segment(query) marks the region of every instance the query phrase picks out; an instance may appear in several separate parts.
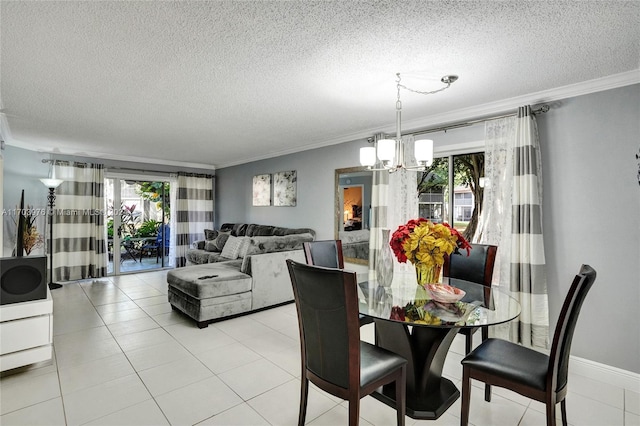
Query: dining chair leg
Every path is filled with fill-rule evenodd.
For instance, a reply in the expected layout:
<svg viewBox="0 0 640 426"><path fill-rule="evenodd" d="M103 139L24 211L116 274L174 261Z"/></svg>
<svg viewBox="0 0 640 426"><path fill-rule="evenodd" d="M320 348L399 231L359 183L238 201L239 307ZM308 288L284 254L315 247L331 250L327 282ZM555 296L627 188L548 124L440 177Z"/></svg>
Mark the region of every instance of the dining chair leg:
<svg viewBox="0 0 640 426"><path fill-rule="evenodd" d="M556 424L556 410L555 403L549 403L547 400L546 407L547 426L555 426Z"/></svg>
<svg viewBox="0 0 640 426"><path fill-rule="evenodd" d="M349 399L349 426L358 426L359 422L359 412L360 400L358 395L354 397Z"/></svg>
<svg viewBox="0 0 640 426"><path fill-rule="evenodd" d="M304 426L306 418L306 412L308 396L309 381L304 375L304 371L301 380L301 389L300 400L299 415L298 426Z"/></svg>
<svg viewBox="0 0 640 426"><path fill-rule="evenodd" d="M465 354L469 354L471 352L473 344L473 339L471 331L469 334L466 334L465 339Z"/></svg>
<svg viewBox="0 0 640 426"><path fill-rule="evenodd" d="M491 396L492 392L491 389L491 385L487 384L485 384L485 394L484 398L486 402L491 402Z"/></svg>
<svg viewBox="0 0 640 426"><path fill-rule="evenodd" d="M563 399L561 402L561 410L562 422L563 426L567 426L568 424L566 408L566 399Z"/></svg>
<svg viewBox="0 0 640 426"><path fill-rule="evenodd" d="M470 402L471 382L470 375L469 371L467 367L463 367L462 390L461 415L460 426L467 426L469 421Z"/></svg>
<svg viewBox="0 0 640 426"><path fill-rule="evenodd" d="M397 378L395 384L396 405L397 417L397 426L405 426L406 399L406 366L403 366L401 369L400 377Z"/></svg>

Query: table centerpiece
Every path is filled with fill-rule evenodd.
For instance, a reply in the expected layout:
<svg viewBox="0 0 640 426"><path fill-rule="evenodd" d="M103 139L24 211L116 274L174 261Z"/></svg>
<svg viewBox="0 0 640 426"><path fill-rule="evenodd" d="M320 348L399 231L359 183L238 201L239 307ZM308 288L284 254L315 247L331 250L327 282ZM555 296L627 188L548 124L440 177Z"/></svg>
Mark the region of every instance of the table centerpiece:
<svg viewBox="0 0 640 426"><path fill-rule="evenodd" d="M405 225L400 225L392 235L390 243L391 248L399 262L404 263L408 261L414 265L418 284L422 286L440 282L440 276L444 262L445 256L453 253L460 254L460 249L466 249L468 257L471 246L467 240L456 230L447 223L435 223L423 218L409 220Z"/></svg>

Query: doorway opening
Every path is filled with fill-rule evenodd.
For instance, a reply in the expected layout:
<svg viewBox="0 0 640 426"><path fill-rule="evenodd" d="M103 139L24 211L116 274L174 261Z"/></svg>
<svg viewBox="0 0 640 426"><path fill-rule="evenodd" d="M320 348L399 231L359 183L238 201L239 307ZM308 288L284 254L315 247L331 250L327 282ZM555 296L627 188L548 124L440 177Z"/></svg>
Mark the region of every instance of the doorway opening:
<svg viewBox="0 0 640 426"><path fill-rule="evenodd" d="M170 267L170 254L173 243L171 235L170 181L166 178L145 176L146 180L130 176L110 176L105 179L105 226L107 234L108 275L115 275L160 269Z"/></svg>

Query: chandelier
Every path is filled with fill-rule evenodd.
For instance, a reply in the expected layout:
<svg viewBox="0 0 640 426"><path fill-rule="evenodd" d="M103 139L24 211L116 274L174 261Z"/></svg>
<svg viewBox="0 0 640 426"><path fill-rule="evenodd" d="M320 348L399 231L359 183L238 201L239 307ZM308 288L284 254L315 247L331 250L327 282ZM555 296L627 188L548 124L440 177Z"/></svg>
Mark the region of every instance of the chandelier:
<svg viewBox="0 0 640 426"><path fill-rule="evenodd" d="M400 73L397 73L396 129L396 139L390 139L385 138L377 141L377 147L364 147L360 149L360 162L362 166L366 166L370 170L385 170L392 172L400 169L413 170L424 170L431 165L433 158L433 140L427 139L415 140L414 153L417 164L417 166L408 166L405 162L405 148L401 133L401 114L402 106L400 98L400 88L416 93L426 95L438 93L450 87L450 85L458 79L458 75L448 75L441 78L441 82L447 85L437 90L427 92L419 91L409 88L401 84L401 80ZM376 164L376 157L380 162L381 168L373 168Z"/></svg>

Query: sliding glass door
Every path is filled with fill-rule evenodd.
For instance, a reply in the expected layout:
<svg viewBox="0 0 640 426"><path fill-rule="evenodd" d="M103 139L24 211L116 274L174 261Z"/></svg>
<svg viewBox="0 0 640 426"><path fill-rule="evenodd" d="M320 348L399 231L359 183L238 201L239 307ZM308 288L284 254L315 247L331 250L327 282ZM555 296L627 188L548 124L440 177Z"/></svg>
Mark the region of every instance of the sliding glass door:
<svg viewBox="0 0 640 426"><path fill-rule="evenodd" d="M426 172L418 174L419 216L435 222L449 222L470 241L475 233L482 205L483 191L484 161L484 153L467 154L436 158L431 166Z"/></svg>
<svg viewBox="0 0 640 426"><path fill-rule="evenodd" d="M172 242L170 235L170 224L171 208L169 200L170 183L168 179L142 180L134 176L110 177L105 178L105 205L108 248L108 275L114 275L158 269L169 266L169 253Z"/></svg>

